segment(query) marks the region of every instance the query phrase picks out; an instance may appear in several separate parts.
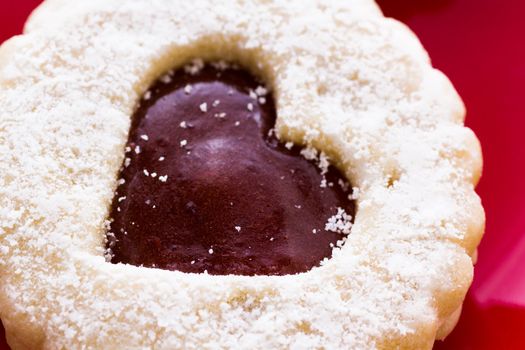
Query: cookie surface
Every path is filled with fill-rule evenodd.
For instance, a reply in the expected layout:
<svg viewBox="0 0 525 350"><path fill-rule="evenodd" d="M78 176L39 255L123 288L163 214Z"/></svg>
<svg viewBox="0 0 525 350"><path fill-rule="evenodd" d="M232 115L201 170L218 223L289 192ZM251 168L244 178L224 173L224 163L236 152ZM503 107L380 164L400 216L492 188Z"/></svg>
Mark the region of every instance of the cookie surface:
<svg viewBox="0 0 525 350"><path fill-rule="evenodd" d="M15 37L0 48L0 165L0 313L12 348L302 348L431 348L435 338L448 334L472 278L472 257L483 231L484 213L474 189L481 171L481 155L477 138L463 125L464 107L448 79L432 68L417 38L399 22L384 18L374 2L366 0L327 3L318 1L258 2L232 1L222 5L207 1L132 1L96 0L79 4L64 0L47 0L31 17L24 36ZM282 140L310 146L325 153L359 190L355 223L345 244L319 267L295 276L212 276L106 263L104 256L105 227L130 124L130 119L143 93L160 75L197 57L210 61L222 59L237 62L267 82L277 104L277 131Z"/></svg>

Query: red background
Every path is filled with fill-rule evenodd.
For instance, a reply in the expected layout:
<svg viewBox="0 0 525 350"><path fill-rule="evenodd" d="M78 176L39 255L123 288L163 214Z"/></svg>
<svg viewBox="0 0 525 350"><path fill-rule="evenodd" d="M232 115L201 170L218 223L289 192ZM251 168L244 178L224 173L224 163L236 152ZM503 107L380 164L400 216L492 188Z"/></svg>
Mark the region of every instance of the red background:
<svg viewBox="0 0 525 350"><path fill-rule="evenodd" d="M465 101L468 111L466 124L475 131L482 143L485 163L483 177L478 189L487 213L487 228L485 237L479 249L479 259L475 273L475 279L466 300L463 314L457 327L445 342L437 342L435 349L525 349L525 271L522 267L525 263L525 182L520 179L525 173L525 148L522 137L525 132L525 59L525 2L520 0L381 0L379 2L386 14L404 21L415 31L432 57L433 64L449 76ZM30 12L41 1L37 0L0 1L0 42L21 32L23 23ZM3 341L3 330L0 326L0 350L9 349Z"/></svg>

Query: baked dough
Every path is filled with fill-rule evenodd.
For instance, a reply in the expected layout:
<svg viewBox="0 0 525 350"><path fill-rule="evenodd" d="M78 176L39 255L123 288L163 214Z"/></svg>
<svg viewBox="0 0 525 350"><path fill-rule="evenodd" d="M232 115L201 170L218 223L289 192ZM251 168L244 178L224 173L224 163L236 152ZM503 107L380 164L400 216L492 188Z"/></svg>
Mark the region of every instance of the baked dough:
<svg viewBox="0 0 525 350"><path fill-rule="evenodd" d="M372 0L330 1L308 0L273 1L149 0L122 1L114 0L46 0L29 19L24 34L7 41L0 50L0 314L12 349L85 349L346 348L356 349L431 348L436 336L443 337L450 330L472 278L472 258L484 229L484 212L474 189L481 172L481 149L473 132L463 126L464 106L446 76L431 67L428 56L413 33L399 22L385 18ZM283 140L311 146L325 152L359 190L358 207L352 232L343 247L335 250L332 258L307 273L284 276L215 276L168 271L105 262L104 255L105 222L119 173L131 117L141 96L158 76L197 57L210 60L223 59L238 62L270 84L277 104L277 132Z"/></svg>

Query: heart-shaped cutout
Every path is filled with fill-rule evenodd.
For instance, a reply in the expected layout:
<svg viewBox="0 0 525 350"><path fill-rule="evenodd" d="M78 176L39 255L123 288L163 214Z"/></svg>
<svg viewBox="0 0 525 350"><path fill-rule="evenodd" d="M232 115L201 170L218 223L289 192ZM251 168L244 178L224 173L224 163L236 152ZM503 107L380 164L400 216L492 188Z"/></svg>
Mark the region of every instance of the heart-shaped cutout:
<svg viewBox="0 0 525 350"><path fill-rule="evenodd" d="M302 150L291 143L281 144L272 132L276 114L273 98L261 84L247 72L235 66L220 64L205 65L199 62L164 76L145 94L133 118L124 162L110 216L111 225L108 234L108 249L114 262L188 272L206 272L211 274L264 275L281 275L305 272L331 256L333 248L348 234L354 214L354 204L349 198L351 187L334 167L328 165L324 157L317 163L312 149Z"/></svg>

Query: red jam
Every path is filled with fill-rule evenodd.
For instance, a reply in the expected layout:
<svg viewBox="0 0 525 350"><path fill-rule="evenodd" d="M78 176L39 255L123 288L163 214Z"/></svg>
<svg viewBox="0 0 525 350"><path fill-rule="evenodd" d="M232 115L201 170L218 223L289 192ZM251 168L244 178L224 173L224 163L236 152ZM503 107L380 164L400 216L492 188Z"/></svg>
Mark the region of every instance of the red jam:
<svg viewBox="0 0 525 350"><path fill-rule="evenodd" d="M305 272L331 256L333 248L346 235L338 230L326 231L325 224L340 208L353 217L355 204L347 198L350 193L340 173L331 166L323 176L317 164L302 157L299 148L280 143L272 133L276 117L275 105L271 95L248 73L238 68L207 65L196 71L180 70L160 79L144 97L133 119L118 188L111 209L108 245L113 255L112 262L196 273L250 275L281 275Z"/></svg>

